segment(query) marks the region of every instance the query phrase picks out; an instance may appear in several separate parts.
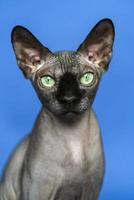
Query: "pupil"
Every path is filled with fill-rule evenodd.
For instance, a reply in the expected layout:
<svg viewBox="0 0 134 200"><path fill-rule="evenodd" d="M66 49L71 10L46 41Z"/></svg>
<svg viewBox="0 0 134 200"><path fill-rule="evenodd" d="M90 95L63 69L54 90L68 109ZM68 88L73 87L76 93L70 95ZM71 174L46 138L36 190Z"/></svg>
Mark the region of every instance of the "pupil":
<svg viewBox="0 0 134 200"><path fill-rule="evenodd" d="M90 80L89 79L89 76L87 74L86 76L86 81Z"/></svg>
<svg viewBox="0 0 134 200"><path fill-rule="evenodd" d="M48 76L47 80L48 84L50 82L50 78Z"/></svg>

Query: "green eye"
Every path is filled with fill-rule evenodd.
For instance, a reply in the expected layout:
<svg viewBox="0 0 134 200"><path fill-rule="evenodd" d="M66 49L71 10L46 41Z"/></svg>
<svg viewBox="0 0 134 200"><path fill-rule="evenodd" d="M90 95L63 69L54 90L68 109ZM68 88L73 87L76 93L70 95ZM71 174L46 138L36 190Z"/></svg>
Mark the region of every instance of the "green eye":
<svg viewBox="0 0 134 200"><path fill-rule="evenodd" d="M55 81L51 76L47 75L46 75L42 77L41 78L41 85L46 87L49 88L53 87L55 85Z"/></svg>
<svg viewBox="0 0 134 200"><path fill-rule="evenodd" d="M80 83L85 86L89 86L93 81L94 77L94 74L90 72L86 73L80 78Z"/></svg>

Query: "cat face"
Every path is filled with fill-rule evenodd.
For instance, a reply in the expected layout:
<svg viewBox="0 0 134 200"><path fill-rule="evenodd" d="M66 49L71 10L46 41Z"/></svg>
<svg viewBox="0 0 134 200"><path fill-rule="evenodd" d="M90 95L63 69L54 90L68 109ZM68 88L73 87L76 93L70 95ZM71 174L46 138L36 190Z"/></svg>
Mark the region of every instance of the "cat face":
<svg viewBox="0 0 134 200"><path fill-rule="evenodd" d="M62 120L71 120L75 119L85 112L89 108L92 103L97 90L100 79L102 74L107 68L111 58L112 50L112 46L114 38L114 28L111 20L106 19L99 22L91 32L80 46L76 52L68 51L64 51L53 53L45 47L26 29L22 27L18 26L13 29L12 36L12 42L13 46L16 56L18 64L26 77L30 79L43 105L44 109L48 110L54 115L58 117Z"/></svg>
<svg viewBox="0 0 134 200"><path fill-rule="evenodd" d="M50 111L55 115L62 118L73 118L73 116L81 114L86 111L93 100L96 92L100 77L101 73L99 71L88 64L82 62L81 56L74 52L59 52L50 57L48 62L44 63L44 66L36 72L34 77L32 80L33 85L36 90L39 97L43 105Z"/></svg>

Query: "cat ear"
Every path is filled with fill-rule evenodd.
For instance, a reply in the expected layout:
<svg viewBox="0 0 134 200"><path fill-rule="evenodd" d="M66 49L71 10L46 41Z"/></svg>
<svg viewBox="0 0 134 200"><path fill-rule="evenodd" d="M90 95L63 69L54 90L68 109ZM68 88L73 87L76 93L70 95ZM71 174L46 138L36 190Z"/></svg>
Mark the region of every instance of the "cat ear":
<svg viewBox="0 0 134 200"><path fill-rule="evenodd" d="M20 68L23 72L26 78L30 78L33 73L38 69L43 66L44 60L45 57L51 54L52 54L49 50L49 49L43 46L35 37L32 33L25 28L21 26L16 26L12 31L11 35L11 39L14 51L15 51L17 62Z"/></svg>
<svg viewBox="0 0 134 200"><path fill-rule="evenodd" d="M104 71L108 68L108 65L110 62L112 54L112 48L114 39L114 35L115 35L113 22L109 19L104 19L97 23L96 25L91 31L88 35L84 41L79 47L77 51L89 61L96 64Z"/></svg>

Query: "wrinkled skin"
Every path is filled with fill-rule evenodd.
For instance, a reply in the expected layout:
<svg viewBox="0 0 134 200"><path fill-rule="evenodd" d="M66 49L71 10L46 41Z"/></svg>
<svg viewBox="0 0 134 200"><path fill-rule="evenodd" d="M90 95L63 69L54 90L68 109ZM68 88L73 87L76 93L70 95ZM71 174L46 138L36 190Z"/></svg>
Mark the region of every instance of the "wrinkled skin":
<svg viewBox="0 0 134 200"><path fill-rule="evenodd" d="M104 157L100 131L96 117L91 107L93 101L103 72L107 69L111 58L114 35L114 27L110 19L104 19L97 24L80 46L76 52L65 51L53 53L45 47L26 29L19 26L14 28L12 34L12 42L18 63L25 76L30 79L33 86L42 104L42 108L37 118L30 134L19 144L11 157L3 175L0 186L0 200L97 200L103 182L104 170ZM80 82L80 78L87 72L93 73L94 77L92 84L84 87ZM49 89L41 85L41 77L48 75L55 79L55 85Z"/></svg>

